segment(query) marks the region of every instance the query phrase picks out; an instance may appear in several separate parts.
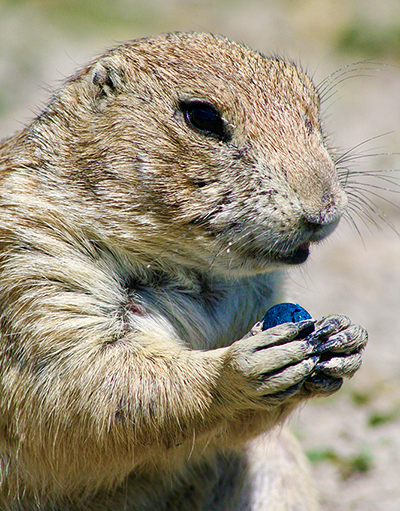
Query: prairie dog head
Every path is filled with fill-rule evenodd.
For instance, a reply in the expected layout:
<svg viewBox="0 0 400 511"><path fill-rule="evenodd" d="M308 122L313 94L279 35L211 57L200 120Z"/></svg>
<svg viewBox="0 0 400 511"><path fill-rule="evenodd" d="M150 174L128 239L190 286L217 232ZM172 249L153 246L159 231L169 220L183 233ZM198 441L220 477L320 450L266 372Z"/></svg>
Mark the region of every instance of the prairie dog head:
<svg viewBox="0 0 400 511"><path fill-rule="evenodd" d="M268 58L245 47L222 38L204 34L172 34L136 41L116 48L93 63L68 82L49 107L46 123L51 118L57 132L56 140L62 140L57 173L73 193L68 198L79 208L83 198L88 207L85 213L96 237L105 244L134 255L148 264L176 264L235 276L267 271L277 265L302 263L308 256L310 243L318 242L334 230L346 206L346 196L339 183L334 163L324 143L319 120L319 99L313 83L298 67L276 58Z"/></svg>

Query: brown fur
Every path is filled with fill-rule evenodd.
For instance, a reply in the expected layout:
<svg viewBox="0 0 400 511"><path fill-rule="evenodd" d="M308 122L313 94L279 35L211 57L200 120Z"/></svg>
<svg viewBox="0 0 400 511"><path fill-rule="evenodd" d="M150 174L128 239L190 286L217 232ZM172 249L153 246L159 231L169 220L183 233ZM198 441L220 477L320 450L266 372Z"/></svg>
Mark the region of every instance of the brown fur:
<svg viewBox="0 0 400 511"><path fill-rule="evenodd" d="M346 198L320 130L318 94L309 78L297 67L279 59L270 59L225 39L203 34L175 34L140 40L116 48L86 67L62 86L43 113L24 130L3 143L0 152L0 272L1 335L0 344L0 508L8 510L54 509L59 510L312 509L313 496L292 477L291 499L280 493L274 503L260 498L272 476L245 442L281 423L298 404L311 396L330 393L339 388L342 376L351 376L360 364L360 352L366 341L366 332L343 316L328 318L319 326L327 331L314 342L295 340L300 327L290 323L262 332L259 325L250 330L269 306L281 300L282 267L305 259L309 245L331 234L345 208ZM191 126L181 106L195 99L212 104L221 115L227 135L224 140Z"/></svg>

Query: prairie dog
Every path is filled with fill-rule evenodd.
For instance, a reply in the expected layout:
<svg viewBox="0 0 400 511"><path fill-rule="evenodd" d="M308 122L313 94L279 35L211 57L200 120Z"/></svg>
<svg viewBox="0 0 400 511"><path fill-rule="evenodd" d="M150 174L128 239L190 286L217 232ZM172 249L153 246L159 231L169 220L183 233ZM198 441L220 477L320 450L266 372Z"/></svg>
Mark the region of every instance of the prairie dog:
<svg viewBox="0 0 400 511"><path fill-rule="evenodd" d="M320 128L318 94L310 79L297 67L281 59L269 58L226 39L205 34L177 33L139 40L114 48L65 82L41 115L23 130L4 142L0 150L0 304L1 308L0 371L0 508L8 510L231 510L312 509L305 496L293 489L291 505L282 492L275 502L259 499L269 484L262 460L255 469L248 442L282 422L298 404L313 396L330 394L358 369L368 334L343 315L330 316L317 323L313 338L297 339L303 325L285 324L262 332L259 321L271 304L281 301L284 268L306 261L311 246L328 236L338 224L348 202Z"/></svg>

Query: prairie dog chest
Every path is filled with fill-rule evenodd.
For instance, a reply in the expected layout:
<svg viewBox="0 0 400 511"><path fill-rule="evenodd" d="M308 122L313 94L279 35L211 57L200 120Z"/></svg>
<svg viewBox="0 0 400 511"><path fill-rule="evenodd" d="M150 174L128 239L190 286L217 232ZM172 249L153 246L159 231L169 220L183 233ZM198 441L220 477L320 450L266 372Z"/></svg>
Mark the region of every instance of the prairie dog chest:
<svg viewBox="0 0 400 511"><path fill-rule="evenodd" d="M272 272L267 274L233 280L198 277L191 280L183 278L179 281L159 274L155 275L144 284L131 280L127 288L129 322L135 328L140 323L140 328L145 329L155 322L178 339L184 339L186 348L205 350L227 345L246 334L256 321L260 320L265 311L280 298L282 276L282 272Z"/></svg>

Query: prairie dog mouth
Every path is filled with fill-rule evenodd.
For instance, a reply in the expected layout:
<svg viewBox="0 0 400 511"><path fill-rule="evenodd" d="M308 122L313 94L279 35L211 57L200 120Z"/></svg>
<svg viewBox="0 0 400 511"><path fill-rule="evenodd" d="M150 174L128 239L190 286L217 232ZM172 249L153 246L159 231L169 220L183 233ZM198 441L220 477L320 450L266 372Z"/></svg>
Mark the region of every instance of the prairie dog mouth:
<svg viewBox="0 0 400 511"><path fill-rule="evenodd" d="M288 253L278 254L274 257L274 260L279 263L290 265L296 265L304 263L307 259L310 253L310 248L311 242L305 242L299 246L293 251Z"/></svg>
<svg viewBox="0 0 400 511"><path fill-rule="evenodd" d="M241 257L243 261L250 265L255 263L257 268L264 268L264 272L269 267L276 267L276 265L290 265L288 266L300 265L306 261L310 254L310 248L311 242L305 242L290 250L279 250L273 251L254 249L241 252Z"/></svg>

